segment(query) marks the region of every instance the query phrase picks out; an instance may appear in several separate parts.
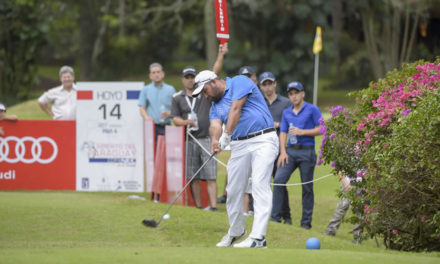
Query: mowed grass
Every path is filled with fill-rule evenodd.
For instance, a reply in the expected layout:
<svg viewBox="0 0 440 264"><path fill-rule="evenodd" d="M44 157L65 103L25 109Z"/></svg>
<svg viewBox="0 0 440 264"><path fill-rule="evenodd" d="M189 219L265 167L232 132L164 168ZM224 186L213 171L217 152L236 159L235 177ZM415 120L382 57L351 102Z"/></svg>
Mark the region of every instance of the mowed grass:
<svg viewBox="0 0 440 264"><path fill-rule="evenodd" d="M335 238L322 235L333 213L339 198L335 196L340 183L334 175L315 182L315 207L311 231L299 228L301 213L301 186L288 186L293 222L293 226L269 222L267 237L268 250L252 249L216 248L215 245L228 230L228 221L224 203L220 204L218 213L200 210L190 207L174 206L170 212L170 220L162 222L158 228L146 228L140 222L145 218L158 219L167 208L168 204L156 204L148 200L145 201L127 198L131 193L99 193L64 191L0 191L0 263L248 263L440 263L439 253L408 253L385 250L383 246L377 247L375 240L368 240L360 245L353 244L350 232L353 227L350 223L343 223ZM39 110L36 100L10 107L7 111L13 114L18 114L21 119L49 119L37 114ZM305 241L311 237L318 237L321 242L321 250L305 250ZM219 195L223 192L226 170L223 166L219 165L218 182ZM315 172L315 179L330 174L332 169L328 166L317 166ZM229 156L229 152L221 152L218 158L226 163ZM299 175L296 171L288 183L299 183ZM253 218L246 218L246 228L250 232ZM135 193L146 198L150 197L148 193L141 194ZM316 140L318 147L321 139Z"/></svg>
<svg viewBox="0 0 440 264"><path fill-rule="evenodd" d="M235 263L369 263L376 261L383 263L438 263L438 255L394 252L377 248L371 240L359 246L351 243L350 224L343 224L336 238L321 235L337 201L335 197L323 195L317 195L313 226L312 230L306 231L298 227L299 197L296 190L291 190L291 201L296 224L291 226L269 222L267 238L269 249L265 250L251 249L219 249L214 246L227 230L227 218L224 205L220 205L220 212L216 213L180 206L172 207L170 220L162 222L158 228L148 228L141 225L141 220L145 218L158 219L167 207L167 204L156 204L149 201L129 199L127 193L99 193L42 191L36 192L17 191L13 192L0 192L0 263L153 263L223 263L231 260ZM322 249L318 251L306 250L304 244L308 237L318 237L322 244ZM246 220L247 230L251 229L252 217Z"/></svg>
<svg viewBox="0 0 440 264"><path fill-rule="evenodd" d="M330 176L315 183L315 207L312 230L302 230L299 226L301 211L301 186L288 186L294 226L269 222L267 238L268 250L254 249L215 248L215 245L227 231L228 223L225 205L221 203L217 213L181 206L175 206L170 210L171 220L163 221L158 228L146 228L140 222L145 218L158 219L167 208L168 204L157 204L153 202L127 198L132 193L124 193L57 191L0 191L0 263L228 263L374 263L439 263L439 253L408 253L389 251L377 246L373 240L369 240L360 245L351 244L351 224L343 223L337 235L333 237L322 235L338 201L335 194L339 184L335 176ZM305 250L305 241L311 237L319 238L322 246L321 250ZM326 175L332 170L327 166L317 166L315 178ZM225 174L223 166L219 166L219 191L222 191ZM253 217L246 219L246 229L251 230ZM228 152L224 152L219 157L223 162L229 157ZM296 172L289 183L297 183L299 177ZM150 194L139 194L147 199Z"/></svg>

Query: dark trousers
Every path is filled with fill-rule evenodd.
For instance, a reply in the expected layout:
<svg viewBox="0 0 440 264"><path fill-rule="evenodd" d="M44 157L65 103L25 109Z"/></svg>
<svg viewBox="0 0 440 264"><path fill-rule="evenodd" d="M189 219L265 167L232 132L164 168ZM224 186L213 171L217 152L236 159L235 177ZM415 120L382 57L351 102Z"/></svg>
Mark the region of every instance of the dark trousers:
<svg viewBox="0 0 440 264"><path fill-rule="evenodd" d="M165 125L161 124L155 124L155 146L157 146L158 138L159 135L165 135Z"/></svg>
<svg viewBox="0 0 440 264"><path fill-rule="evenodd" d="M300 171L301 182L313 181L314 170L316 162L316 154L314 149L298 149L288 148L286 149L288 156L288 163L283 167L279 167L275 175L274 184L286 184L290 178L291 175L298 167ZM314 203L313 183L310 183L302 185L302 212L301 225L311 225ZM271 219L280 223L283 209L283 202L285 198L285 186L277 186L275 185L273 191L273 202Z"/></svg>
<svg viewBox="0 0 440 264"><path fill-rule="evenodd" d="M282 209L281 216L284 220L291 219L290 209L289 202L289 197L287 187L283 186L279 186L282 187L279 189L284 189L284 199L282 205ZM276 173L277 169L277 158L275 161L272 176L275 178Z"/></svg>

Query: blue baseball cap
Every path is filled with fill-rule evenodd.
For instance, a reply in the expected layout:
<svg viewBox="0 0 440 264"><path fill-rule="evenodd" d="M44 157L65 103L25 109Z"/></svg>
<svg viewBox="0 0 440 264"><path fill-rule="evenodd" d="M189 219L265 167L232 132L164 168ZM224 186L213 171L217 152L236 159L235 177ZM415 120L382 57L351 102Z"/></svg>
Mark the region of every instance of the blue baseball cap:
<svg viewBox="0 0 440 264"><path fill-rule="evenodd" d="M299 82L293 81L295 82L290 82L287 86L287 92L288 92L293 89L300 91L304 91L303 85Z"/></svg>
<svg viewBox="0 0 440 264"><path fill-rule="evenodd" d="M275 81L275 76L270 72L262 72L264 73L260 74L259 78L259 82L261 85L264 81L269 80L273 82Z"/></svg>

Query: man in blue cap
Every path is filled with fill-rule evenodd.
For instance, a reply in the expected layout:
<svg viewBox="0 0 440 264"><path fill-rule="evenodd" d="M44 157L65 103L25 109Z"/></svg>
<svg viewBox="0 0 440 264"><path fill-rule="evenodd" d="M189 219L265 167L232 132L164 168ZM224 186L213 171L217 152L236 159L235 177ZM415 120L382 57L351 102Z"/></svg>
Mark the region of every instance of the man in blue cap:
<svg viewBox="0 0 440 264"><path fill-rule="evenodd" d="M276 89L277 83L274 75L270 72L263 72L259 77L259 82L261 91L262 91L270 112L274 120L274 127L276 128L278 137L280 134L280 124L283 110L293 105L292 104L289 99L276 93ZM284 219L284 223L291 225L292 223L290 212L288 192L286 186L281 186L285 191L285 193L282 208L282 218ZM277 168L277 165L275 161L272 176L275 176Z"/></svg>
<svg viewBox="0 0 440 264"><path fill-rule="evenodd" d="M316 164L315 141L314 137L320 134L320 127L319 120L322 116L318 107L314 105L304 101L305 93L304 88L300 82L290 82L287 87L288 96L293 105L283 111L280 127L280 154L277 162L278 168L274 179L273 198L273 203L271 216L271 220L277 222L281 222L282 207L285 194L283 186L278 186L275 184L286 184L294 170L299 167L302 186L302 216L300 226L305 229L310 229L311 225L314 203L313 182L312 184L314 169ZM290 139L287 144L287 134Z"/></svg>

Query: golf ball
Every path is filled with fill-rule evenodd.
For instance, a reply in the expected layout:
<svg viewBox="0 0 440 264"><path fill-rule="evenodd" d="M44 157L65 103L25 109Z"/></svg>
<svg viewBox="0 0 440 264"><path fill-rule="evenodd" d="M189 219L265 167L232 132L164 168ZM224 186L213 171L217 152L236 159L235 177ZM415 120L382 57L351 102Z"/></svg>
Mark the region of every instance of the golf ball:
<svg viewBox="0 0 440 264"><path fill-rule="evenodd" d="M165 214L163 217L164 220L168 220L170 217L170 215L169 214Z"/></svg>

